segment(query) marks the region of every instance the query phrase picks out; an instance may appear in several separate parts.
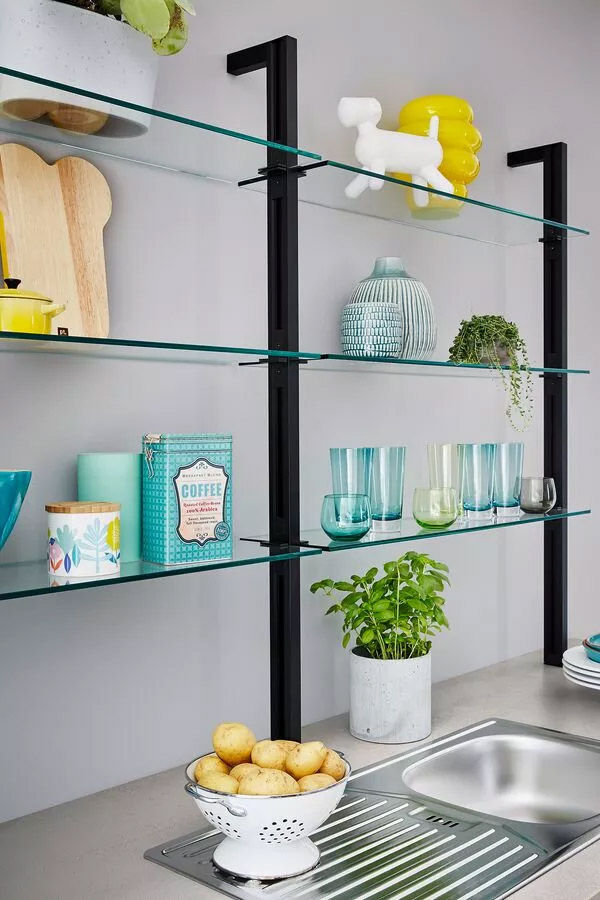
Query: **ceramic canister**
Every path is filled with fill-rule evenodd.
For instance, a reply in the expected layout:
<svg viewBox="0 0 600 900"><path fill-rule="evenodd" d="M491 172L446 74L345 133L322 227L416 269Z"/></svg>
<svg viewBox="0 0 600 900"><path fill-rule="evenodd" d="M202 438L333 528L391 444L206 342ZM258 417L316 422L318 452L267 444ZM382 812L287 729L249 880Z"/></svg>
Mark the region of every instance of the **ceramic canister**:
<svg viewBox="0 0 600 900"><path fill-rule="evenodd" d="M120 504L105 502L73 502L50 503L45 507L48 514L48 572L54 576L66 576L70 578L118 575L120 570Z"/></svg>
<svg viewBox="0 0 600 900"><path fill-rule="evenodd" d="M391 354L403 359L421 360L430 358L435 348L437 339L437 326L432 301L425 286L407 273L401 259L394 257L384 257L376 260L373 272L356 286L344 311L342 323L350 321L353 308L362 309L367 307L372 309L374 304L396 305L399 309L401 318L400 329L401 348L399 353ZM387 331L388 340L392 343L397 337L397 325L389 321Z"/></svg>

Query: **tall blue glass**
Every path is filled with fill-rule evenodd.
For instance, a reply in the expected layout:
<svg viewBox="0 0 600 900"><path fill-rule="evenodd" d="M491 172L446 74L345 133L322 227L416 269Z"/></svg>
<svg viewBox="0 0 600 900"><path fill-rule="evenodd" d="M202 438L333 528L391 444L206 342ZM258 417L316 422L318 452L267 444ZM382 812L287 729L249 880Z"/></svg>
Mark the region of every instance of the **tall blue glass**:
<svg viewBox="0 0 600 900"><path fill-rule="evenodd" d="M493 510L493 494L496 445L489 443L483 444L462 444L463 468L463 506L468 518L475 519L488 518L492 516Z"/></svg>
<svg viewBox="0 0 600 900"><path fill-rule="evenodd" d="M369 488L369 497L371 506L372 524L372 529L378 531L397 531L401 526L403 507L404 475L405 447L380 447L366 449L370 451L372 461Z"/></svg>
<svg viewBox="0 0 600 900"><path fill-rule="evenodd" d="M523 462L523 452L524 446L522 442L496 443L494 479L493 502L498 517L512 517L520 515L520 497Z"/></svg>
<svg viewBox="0 0 600 900"><path fill-rule="evenodd" d="M371 475L372 459L372 448L330 448L330 455L333 489L333 494L362 494L368 496Z"/></svg>

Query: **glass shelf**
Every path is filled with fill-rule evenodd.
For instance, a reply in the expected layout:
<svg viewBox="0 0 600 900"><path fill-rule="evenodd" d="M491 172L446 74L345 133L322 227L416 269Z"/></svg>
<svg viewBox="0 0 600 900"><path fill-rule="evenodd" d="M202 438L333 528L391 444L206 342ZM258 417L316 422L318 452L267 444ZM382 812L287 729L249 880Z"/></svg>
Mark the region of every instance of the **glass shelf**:
<svg viewBox="0 0 600 900"><path fill-rule="evenodd" d="M11 136L51 142L69 151L78 150L234 184L244 175L266 165L265 148L273 148L291 154L290 159L293 164L297 155L306 160L317 160L321 158L318 154L272 142L256 136L183 116L164 110L155 109L98 93L82 90L72 86L0 66L0 97L5 98L0 113L0 132L4 140ZM97 133L90 135L73 133L55 126L46 114L33 121L9 116L5 108L7 102L19 108L20 99L51 97L64 104L86 108L86 97L108 113L108 120ZM128 119L128 114L145 117L149 131Z"/></svg>
<svg viewBox="0 0 600 900"><path fill-rule="evenodd" d="M220 569L275 562L320 554L320 549L304 547L264 547L258 544L235 539L232 558L216 560L182 566L161 566L142 561L123 563L119 576L94 579L69 579L65 577L57 578L48 574L46 560L0 565L0 600L97 587L115 585L138 581L176 576Z"/></svg>
<svg viewBox="0 0 600 900"><path fill-rule="evenodd" d="M95 358L216 365L240 365L261 368L260 363L269 359L297 359L304 363L300 368L304 372L309 370L390 374L413 374L452 377L488 377L497 375L497 370L487 365L459 364L436 360L375 359L368 357L351 357L340 354L323 354L315 352L269 350L264 348L251 348L181 343L34 334L11 332L0 332L0 352L37 353L61 354ZM547 368L531 366L531 371L536 374L589 374L590 370L577 368Z"/></svg>
<svg viewBox="0 0 600 900"><path fill-rule="evenodd" d="M460 201L452 195L427 187L417 187L400 179L372 172L366 173L382 186L381 190L366 189L356 200L346 197L344 190L351 181L364 172L360 168L331 160L301 166L308 174L299 181L299 197L302 202L418 228L482 242L507 246L533 243L544 237L544 225L552 226L560 237L572 237L590 234L586 229L552 221L520 211L475 199L470 197ZM413 190L428 199L428 206L417 210L412 200Z"/></svg>
<svg viewBox="0 0 600 900"><path fill-rule="evenodd" d="M302 545L328 552L340 551L420 540L503 528L586 515L591 513L591 509L570 510L557 508L547 515L537 515L523 514L513 519L462 520L447 528L439 529L423 529L411 518L402 519L400 530L393 532L371 532L358 541L331 541L321 529L303 530L300 536ZM244 539L264 543L267 539L263 536Z"/></svg>
<svg viewBox="0 0 600 900"><path fill-rule="evenodd" d="M320 359L319 354L307 354L288 351L180 343L144 341L76 336L41 335L0 331L0 352L42 353L61 354L97 358L218 365L238 365L258 362L264 358Z"/></svg>

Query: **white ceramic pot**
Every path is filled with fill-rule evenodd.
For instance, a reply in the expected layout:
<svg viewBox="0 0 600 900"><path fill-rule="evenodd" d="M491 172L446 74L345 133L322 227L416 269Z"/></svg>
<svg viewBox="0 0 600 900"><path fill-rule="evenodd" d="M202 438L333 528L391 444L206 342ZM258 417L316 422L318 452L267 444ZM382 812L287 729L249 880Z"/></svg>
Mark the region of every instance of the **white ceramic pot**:
<svg viewBox="0 0 600 900"><path fill-rule="evenodd" d="M350 731L354 737L371 742L386 743L401 743L421 740L431 733L431 654L413 659L401 660L375 660L361 654L357 647L351 652L350 689Z"/></svg>
<svg viewBox="0 0 600 900"><path fill-rule="evenodd" d="M123 22L55 0L0 0L0 59L5 67L86 90L152 107L158 68L158 58L152 49L150 39ZM76 133L99 133L108 137L130 137L145 133L149 129L150 118L147 114L48 87L5 75L0 75L0 107L5 114L18 119L40 119Z"/></svg>

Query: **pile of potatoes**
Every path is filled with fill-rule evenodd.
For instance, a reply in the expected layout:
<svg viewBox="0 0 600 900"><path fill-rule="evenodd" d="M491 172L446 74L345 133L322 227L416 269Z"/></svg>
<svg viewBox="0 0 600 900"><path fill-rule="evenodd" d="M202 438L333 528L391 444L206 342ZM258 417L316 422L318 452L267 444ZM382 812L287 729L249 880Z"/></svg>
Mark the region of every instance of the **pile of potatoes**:
<svg viewBox="0 0 600 900"><path fill-rule="evenodd" d="M214 731L212 737L215 754L201 758L195 766L194 777L198 784L209 789L231 794L268 796L294 794L322 789L334 784L346 776L346 765L339 755L319 741L301 743L285 740L257 740L253 732L241 723L221 723Z"/></svg>

